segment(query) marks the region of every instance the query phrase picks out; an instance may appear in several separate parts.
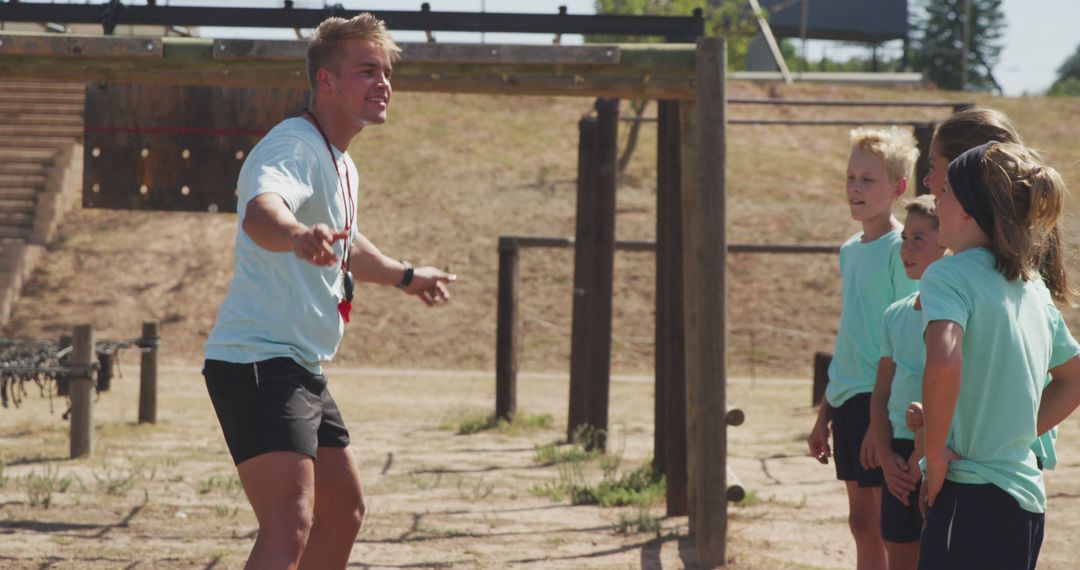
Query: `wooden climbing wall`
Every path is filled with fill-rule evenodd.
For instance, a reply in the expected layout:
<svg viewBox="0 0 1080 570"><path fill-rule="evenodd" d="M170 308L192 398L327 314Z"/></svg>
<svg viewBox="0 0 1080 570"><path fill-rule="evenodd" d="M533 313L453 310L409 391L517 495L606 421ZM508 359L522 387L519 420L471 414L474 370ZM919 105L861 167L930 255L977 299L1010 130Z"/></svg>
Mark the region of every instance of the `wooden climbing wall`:
<svg viewBox="0 0 1080 570"><path fill-rule="evenodd" d="M269 88L244 88L104 83L91 83L86 87L83 207L141 210L231 212L236 211L236 182L244 158L265 133L284 118L298 115L308 102L308 92L304 90Z"/></svg>

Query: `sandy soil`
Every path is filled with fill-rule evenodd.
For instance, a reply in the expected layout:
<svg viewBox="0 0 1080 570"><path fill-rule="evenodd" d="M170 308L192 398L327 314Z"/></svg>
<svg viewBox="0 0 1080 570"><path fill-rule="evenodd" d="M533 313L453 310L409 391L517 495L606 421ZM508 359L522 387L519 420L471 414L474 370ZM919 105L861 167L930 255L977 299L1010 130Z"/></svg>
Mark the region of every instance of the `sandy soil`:
<svg viewBox="0 0 1080 570"><path fill-rule="evenodd" d="M635 507L576 506L531 494L530 489L560 479L560 467L536 464L534 447L561 439L564 428L567 390L565 380L525 379L518 393L524 414L552 414L552 427L509 433L493 431L461 436L441 427L451 419L492 410L492 379L485 374L391 373L342 368L331 372L331 387L352 430L371 510L349 562L355 568L692 568L695 557L685 517L663 518L663 505L654 505L648 512L662 520L659 531L618 533L620 518L638 519ZM67 423L60 418L64 402L30 395L20 408L0 412L0 446L5 464L0 489L0 567L21 569L174 568L240 568L257 529L238 484L196 366L166 366L160 377L159 424L137 426L137 364L95 403L95 451L91 458L67 461ZM739 569L852 568L855 550L846 530L846 496L830 470L805 456L803 438L813 419L807 382L731 380L729 400L746 410L746 424L730 429L730 462L749 494L746 503L730 507L729 567ZM1062 429L1062 465L1048 476L1050 511L1041 569L1074 569L1080 533L1080 471L1075 419ZM647 462L651 452L651 383L645 378L616 379L612 387L612 452L627 470ZM59 481L70 478L66 492L53 491L49 507L31 504L30 479ZM591 466L586 476L600 478Z"/></svg>

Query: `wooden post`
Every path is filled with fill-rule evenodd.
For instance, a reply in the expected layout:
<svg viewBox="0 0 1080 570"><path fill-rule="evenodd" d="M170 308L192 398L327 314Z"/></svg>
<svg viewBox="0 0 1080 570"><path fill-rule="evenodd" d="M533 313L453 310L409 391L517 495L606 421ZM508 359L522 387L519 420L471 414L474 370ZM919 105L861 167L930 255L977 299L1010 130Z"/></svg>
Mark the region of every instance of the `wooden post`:
<svg viewBox="0 0 1080 570"><path fill-rule="evenodd" d="M590 290L588 309L591 326L588 343L590 348L589 393L589 422L596 430L593 442L598 449L606 450L610 386L610 367L615 239L617 172L617 133L620 102L616 99L598 99L596 103L597 115L597 130L595 187L596 193L593 216L589 223L594 226L591 237L594 241L592 282Z"/></svg>
<svg viewBox="0 0 1080 570"><path fill-rule="evenodd" d="M699 38L697 45L696 103L683 107L683 142L684 298L686 328L687 416L688 458L692 518L690 528L696 539L697 563L707 567L724 565L726 561L726 406L726 298L725 265L726 260L725 133L726 122L725 109L725 44L723 38Z"/></svg>
<svg viewBox="0 0 1080 570"><path fill-rule="evenodd" d="M498 247L499 255L498 278L496 365L496 404L495 415L497 419L511 421L516 411L516 384L518 368L518 350L520 335L518 316L518 283L519 249L514 238L500 237Z"/></svg>
<svg viewBox="0 0 1080 570"><path fill-rule="evenodd" d="M832 358L831 354L822 352L817 352L814 354L813 371L812 406L816 406L821 403L824 397L829 378L828 371Z"/></svg>
<svg viewBox="0 0 1080 570"><path fill-rule="evenodd" d="M588 425L596 431L588 443L600 449L605 448L608 417L608 397L610 381L610 357L614 253L615 195L617 167L618 100L597 99L597 118L584 118L579 124L579 166L573 311L568 439L572 438L581 425Z"/></svg>
<svg viewBox="0 0 1080 570"><path fill-rule="evenodd" d="M158 348L160 341L158 323L154 322L144 322L142 328L142 336L140 344L144 349L141 355L139 405L138 423L156 423L157 411Z"/></svg>
<svg viewBox="0 0 1080 570"><path fill-rule="evenodd" d="M93 446L92 395L93 382L91 368L94 361L94 339L91 325L79 325L74 328L70 381L71 418L70 431L70 458L74 459L91 455Z"/></svg>
<svg viewBox="0 0 1080 570"><path fill-rule="evenodd" d="M933 135L937 125L933 122L917 124L914 127L914 134L919 151L919 155L916 166L915 180L909 182L909 187L914 187L914 195L922 195L930 192L929 188L925 187L922 182L929 171L929 161L930 147Z"/></svg>
<svg viewBox="0 0 1080 570"><path fill-rule="evenodd" d="M576 222L576 238L574 244L574 266L572 322L567 440L571 442L579 427L588 423L589 384L588 379L590 354L588 340L591 324L588 319L587 304L593 266L594 242L588 237L591 228L590 217L594 209L595 195L594 155L598 128L597 120L592 117L584 117L579 122L579 141Z"/></svg>
<svg viewBox="0 0 1080 570"><path fill-rule="evenodd" d="M688 514L686 424L686 390L683 305L683 256L680 127L679 123L680 103L676 101L658 101L656 307L656 373L655 464L661 465L667 481L667 516L684 516Z"/></svg>

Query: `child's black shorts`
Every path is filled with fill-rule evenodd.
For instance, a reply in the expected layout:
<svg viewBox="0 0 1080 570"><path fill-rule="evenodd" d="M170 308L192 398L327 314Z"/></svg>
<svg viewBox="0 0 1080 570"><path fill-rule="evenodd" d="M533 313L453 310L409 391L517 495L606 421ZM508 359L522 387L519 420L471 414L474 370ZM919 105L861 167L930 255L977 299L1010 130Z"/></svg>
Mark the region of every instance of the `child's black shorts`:
<svg viewBox="0 0 1080 570"><path fill-rule="evenodd" d="M348 447L350 439L339 410L328 389L326 376L314 374L290 358L281 357L253 363L232 363L206 359L203 371L209 394L222 427L226 442L235 464L271 451L294 451L316 458L318 447Z"/></svg>
<svg viewBox="0 0 1080 570"><path fill-rule="evenodd" d="M881 532L883 540L896 543L911 543L919 540L922 532L922 517L918 504L919 490L921 481L908 496L909 506L905 506L885 488L882 489L881 520ZM909 439L892 438L892 451L907 461L914 450L914 441ZM884 461L880 454L879 460Z"/></svg>
<svg viewBox="0 0 1080 570"><path fill-rule="evenodd" d="M1045 514L1024 511L1012 496L993 484L962 484L946 480L933 506L929 509L920 547L919 570L981 570L990 569L1013 570L1031 570L1035 568L1043 537Z"/></svg>
<svg viewBox="0 0 1080 570"><path fill-rule="evenodd" d="M833 411L832 423L833 439L833 451L838 479L845 481L856 481L859 487L880 487L883 483L883 475L880 468L868 470L861 465L860 456L862 441L869 427L870 413L870 393L863 393L852 397Z"/></svg>

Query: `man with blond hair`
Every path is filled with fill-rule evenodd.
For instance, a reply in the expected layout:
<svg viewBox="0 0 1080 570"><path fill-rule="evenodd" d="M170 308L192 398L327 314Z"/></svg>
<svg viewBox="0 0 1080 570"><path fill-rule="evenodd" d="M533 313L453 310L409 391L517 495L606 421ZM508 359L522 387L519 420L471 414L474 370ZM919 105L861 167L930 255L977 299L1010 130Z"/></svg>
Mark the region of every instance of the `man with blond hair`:
<svg viewBox="0 0 1080 570"><path fill-rule="evenodd" d="M448 285L457 278L432 267L415 267L382 254L356 227L358 177L356 166L346 151L353 139L368 125L385 123L391 94L392 64L400 52L381 21L366 12L350 19L328 18L314 31L306 56L312 92L311 106L302 116L283 120L248 154L238 179L238 223L234 275L205 348L204 377L241 482L260 526L246 567L260 569L296 568L329 569L345 567L364 516L364 503L357 465L349 448L349 435L321 368L335 354L352 307L354 280L398 287L433 307L449 300Z"/></svg>

